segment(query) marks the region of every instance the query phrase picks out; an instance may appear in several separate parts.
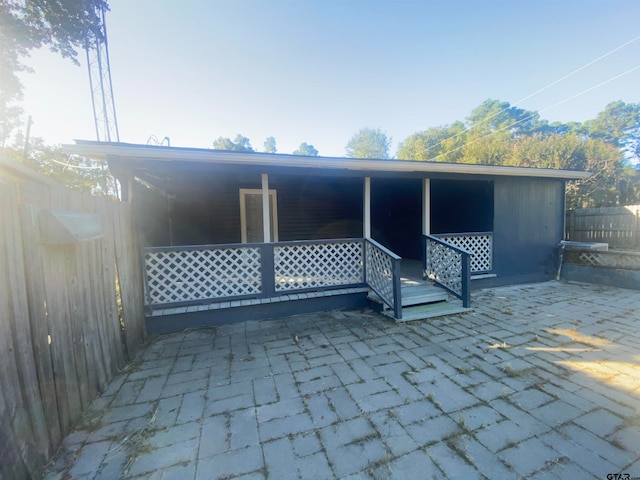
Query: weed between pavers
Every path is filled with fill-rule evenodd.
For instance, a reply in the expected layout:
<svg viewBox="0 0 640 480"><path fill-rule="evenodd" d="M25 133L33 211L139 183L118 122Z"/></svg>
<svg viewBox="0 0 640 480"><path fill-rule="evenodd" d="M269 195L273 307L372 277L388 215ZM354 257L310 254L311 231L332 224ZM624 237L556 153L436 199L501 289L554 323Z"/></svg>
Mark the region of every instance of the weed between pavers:
<svg viewBox="0 0 640 480"><path fill-rule="evenodd" d="M370 433L356 438L345 444L345 446L356 445L362 446L362 445L368 441L374 439L382 437L378 431L375 431Z"/></svg>
<svg viewBox="0 0 640 480"><path fill-rule="evenodd" d="M473 460L469 453L465 449L460 435L458 435L447 438L446 443L448 447L459 455L464 461L473 466Z"/></svg>
<svg viewBox="0 0 640 480"><path fill-rule="evenodd" d="M120 479L126 477L134 461L141 455L150 453L153 451L153 447L149 444L148 439L151 435L163 429L155 424L157 412L157 406L146 425L134 433L126 436L121 440L116 449L126 449L127 453L127 459L123 467Z"/></svg>

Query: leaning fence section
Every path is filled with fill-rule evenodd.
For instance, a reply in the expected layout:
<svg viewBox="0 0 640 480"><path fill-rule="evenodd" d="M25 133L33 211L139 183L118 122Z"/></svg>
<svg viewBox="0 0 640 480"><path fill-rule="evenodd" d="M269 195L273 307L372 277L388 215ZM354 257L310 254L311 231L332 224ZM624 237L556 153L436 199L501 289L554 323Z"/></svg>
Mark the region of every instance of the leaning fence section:
<svg viewBox="0 0 640 480"><path fill-rule="evenodd" d="M141 260L128 204L71 192L17 165L0 161L0 366L0 424L2 431L0 446L0 479L35 478L83 412L106 387L117 372L136 352L144 338ZM90 223L91 234L87 234L86 222Z"/></svg>

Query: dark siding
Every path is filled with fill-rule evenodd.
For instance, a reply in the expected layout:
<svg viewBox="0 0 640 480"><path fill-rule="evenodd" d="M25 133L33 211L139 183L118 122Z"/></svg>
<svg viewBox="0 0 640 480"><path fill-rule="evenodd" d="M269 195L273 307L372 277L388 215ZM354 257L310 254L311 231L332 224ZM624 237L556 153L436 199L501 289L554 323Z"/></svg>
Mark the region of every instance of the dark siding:
<svg viewBox="0 0 640 480"><path fill-rule="evenodd" d="M422 181L418 179L393 179L371 178L371 203L372 237L401 257L406 258L419 259L421 255L422 209Z"/></svg>
<svg viewBox="0 0 640 480"><path fill-rule="evenodd" d="M259 173L250 175L207 171L171 172L169 183L170 194L171 226L169 230L167 198L138 184L138 221L147 246L241 243L240 207L239 192L240 188L261 189L261 179ZM363 179L357 178L269 175L269 187L277 191L279 235L280 241L354 237L362 237Z"/></svg>
<svg viewBox="0 0 640 480"><path fill-rule="evenodd" d="M358 237L362 237L363 193L363 180L358 178L317 177L309 176L299 177L285 176L270 176L270 187L277 189L278 205L279 241L286 241Z"/></svg>
<svg viewBox="0 0 640 480"><path fill-rule="evenodd" d="M463 180L453 180L431 179L431 232L435 234L452 233L482 232L493 231L494 201L493 181Z"/></svg>
<svg viewBox="0 0 640 480"><path fill-rule="evenodd" d="M169 235L167 201L166 197L157 192L143 186L137 183L134 183L133 198L134 214L140 237L141 242L143 246L162 246L169 245Z"/></svg>
<svg viewBox="0 0 640 480"><path fill-rule="evenodd" d="M564 184L563 180L545 179L497 178L494 185L495 203L494 230L494 271L498 276L499 282L503 284L524 281L541 281L553 278L555 272L557 248L563 236Z"/></svg>

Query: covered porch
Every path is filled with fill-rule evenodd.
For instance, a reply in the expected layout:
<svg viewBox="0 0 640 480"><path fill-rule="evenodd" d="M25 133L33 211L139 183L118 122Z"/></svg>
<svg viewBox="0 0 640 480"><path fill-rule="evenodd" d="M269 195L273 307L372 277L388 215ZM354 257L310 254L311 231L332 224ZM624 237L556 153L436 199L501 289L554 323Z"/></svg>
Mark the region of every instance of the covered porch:
<svg viewBox="0 0 640 480"><path fill-rule="evenodd" d="M163 331L352 306L365 306L370 300L397 321L429 316L415 310L428 303L441 305L457 298L463 309L470 305L471 278L481 279L477 286L488 286L486 279L505 284L552 279L555 252L562 235L564 180L585 177L582 172L409 161L326 158L90 142L80 142L75 146L66 146L67 151L105 160L123 187L123 199L132 203L144 250L144 263L148 331ZM401 258L422 262L420 278L414 278L414 291L403 296ZM407 315L410 308L419 316Z"/></svg>
<svg viewBox="0 0 640 480"><path fill-rule="evenodd" d="M182 329L241 321L258 318L274 318L283 315L335 309L364 307L371 301L379 303L380 309L396 320L412 320L466 311L469 305L470 289L469 254L436 239L428 250L432 259L427 268L434 280L423 280L423 262L402 259L374 240L361 238L306 241L171 247L148 247L143 250L147 328L150 333L164 333L175 330L177 323ZM461 300L462 306L451 304L445 290L430 285L436 283ZM429 303L431 311L419 307Z"/></svg>

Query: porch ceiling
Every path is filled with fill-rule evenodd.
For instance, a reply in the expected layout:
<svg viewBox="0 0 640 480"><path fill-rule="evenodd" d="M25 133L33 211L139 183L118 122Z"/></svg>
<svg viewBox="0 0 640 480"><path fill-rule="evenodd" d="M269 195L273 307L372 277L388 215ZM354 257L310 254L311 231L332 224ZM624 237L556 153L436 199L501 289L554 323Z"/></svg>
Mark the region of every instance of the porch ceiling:
<svg viewBox="0 0 640 480"><path fill-rule="evenodd" d="M524 177L554 178L570 180L584 179L590 176L590 172L536 168L499 166L399 160L362 159L331 157L314 157L252 152L238 152L193 148L154 146L123 143L116 143L76 140L76 144L63 145L63 149L68 153L103 161L117 159L126 162L144 161L167 162L186 162L210 164L233 165L311 169L321 169L372 172L405 173L434 173Z"/></svg>

